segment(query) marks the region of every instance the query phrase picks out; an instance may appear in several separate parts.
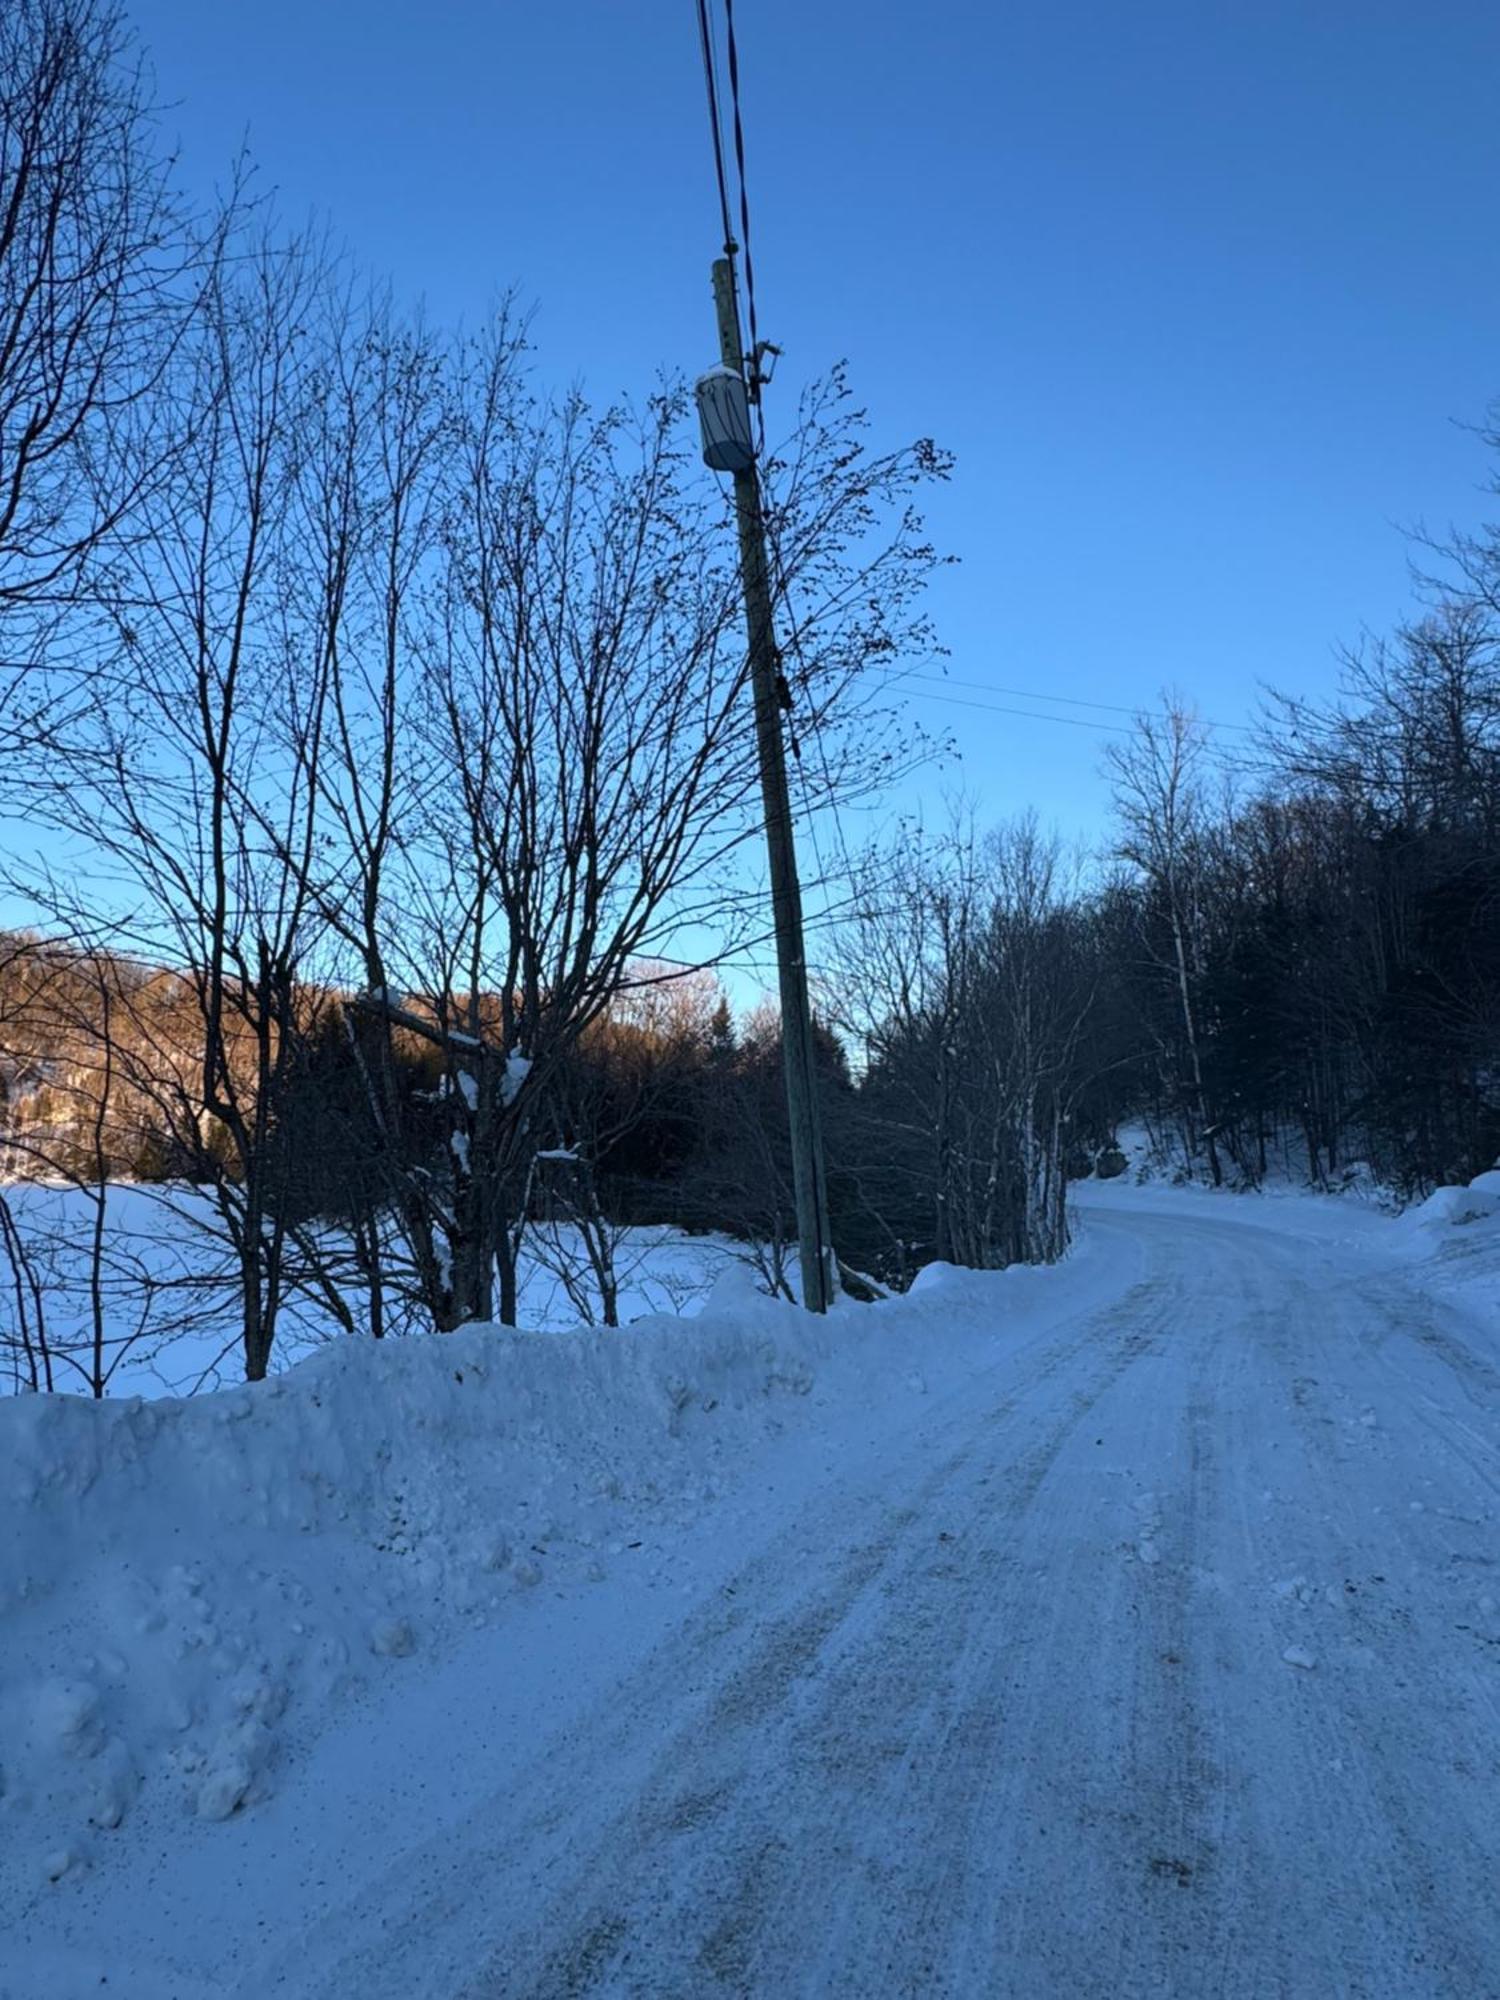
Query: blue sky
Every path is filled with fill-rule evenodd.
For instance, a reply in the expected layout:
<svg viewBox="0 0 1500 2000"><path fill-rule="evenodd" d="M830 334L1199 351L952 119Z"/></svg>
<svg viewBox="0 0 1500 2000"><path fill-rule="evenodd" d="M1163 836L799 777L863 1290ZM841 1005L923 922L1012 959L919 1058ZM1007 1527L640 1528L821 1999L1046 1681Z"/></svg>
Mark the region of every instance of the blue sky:
<svg viewBox="0 0 1500 2000"><path fill-rule="evenodd" d="M930 433L958 453L958 476L931 513L938 540L962 559L934 599L955 678L1090 702L1150 705L1169 682L1227 723L1246 719L1262 679L1313 693L1334 685L1336 645L1394 621L1409 604L1402 522L1478 519L1487 455L1464 430L1500 392L1500 273L1493 220L1500 179L1500 9L1484 0L1134 0L1054 0L1022 7L885 0L738 0L761 330L785 346L787 383L845 355L882 442ZM191 180L210 181L244 133L289 213L322 210L356 255L441 319L476 320L508 286L534 301L542 372L607 392L645 387L662 363L695 372L715 357L706 268L719 238L692 0L430 0L261 0L235 9L186 0L134 0ZM959 707L924 685L914 710L962 739L961 781L991 817L1031 804L1070 835L1103 832L1102 732L1070 722ZM962 701L1045 706L955 685Z"/></svg>

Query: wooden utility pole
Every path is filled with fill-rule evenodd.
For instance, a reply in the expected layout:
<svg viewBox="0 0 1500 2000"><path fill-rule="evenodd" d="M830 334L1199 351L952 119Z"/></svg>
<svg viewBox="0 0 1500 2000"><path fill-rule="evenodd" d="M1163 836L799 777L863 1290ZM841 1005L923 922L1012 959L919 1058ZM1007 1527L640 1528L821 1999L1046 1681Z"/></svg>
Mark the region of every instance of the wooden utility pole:
<svg viewBox="0 0 1500 2000"><path fill-rule="evenodd" d="M778 683L780 674L757 469L752 465L733 473L750 664L777 949L782 1040L789 1117L803 1303L811 1311L826 1312L837 1291L837 1275L830 1234L801 899L788 788ZM743 379L745 371L732 266L727 257L715 260L712 270L722 364Z"/></svg>

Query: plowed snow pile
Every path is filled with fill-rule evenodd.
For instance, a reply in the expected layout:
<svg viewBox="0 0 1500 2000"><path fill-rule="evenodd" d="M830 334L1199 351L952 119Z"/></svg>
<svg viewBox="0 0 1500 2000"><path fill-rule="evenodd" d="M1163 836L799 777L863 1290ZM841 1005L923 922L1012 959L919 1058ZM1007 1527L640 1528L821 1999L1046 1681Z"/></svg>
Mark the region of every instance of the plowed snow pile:
<svg viewBox="0 0 1500 2000"><path fill-rule="evenodd" d="M646 1527L696 1519L772 1437L810 1418L811 1391L841 1382L856 1400L925 1389L922 1369L986 1349L998 1296L1019 1303L1047 1282L1029 1271L989 1279L932 1269L912 1297L870 1309L844 1304L823 1324L759 1293L744 1269L723 1275L700 1318L642 1320L623 1332L528 1333L480 1326L443 1338L335 1343L266 1383L191 1399L12 1398L0 1403L0 1509L9 1529L0 1548L0 1906L11 1908L40 1882L85 1870L124 1838L143 1786L211 1822L251 1809L275 1787L289 1751L368 1682L488 1621L536 1586L601 1580Z"/></svg>

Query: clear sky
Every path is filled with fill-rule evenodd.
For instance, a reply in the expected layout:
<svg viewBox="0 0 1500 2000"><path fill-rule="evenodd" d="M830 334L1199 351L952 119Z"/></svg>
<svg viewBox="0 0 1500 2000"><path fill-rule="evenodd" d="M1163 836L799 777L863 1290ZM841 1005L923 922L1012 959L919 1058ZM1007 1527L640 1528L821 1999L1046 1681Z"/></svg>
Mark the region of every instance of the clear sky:
<svg viewBox="0 0 1500 2000"><path fill-rule="evenodd" d="M845 355L883 443L929 433L958 453L958 475L931 515L940 542L962 558L934 601L955 678L1088 702L1150 705L1162 684L1179 685L1211 717L1243 722L1262 679L1313 693L1333 686L1337 643L1396 620L1409 603L1402 522L1478 519L1487 455L1465 431L1500 392L1500 7L1492 0L947 0L738 0L761 331L785 346L787 382ZM247 0L133 0L192 180L209 181L244 133L290 214L322 210L357 255L440 318L473 321L509 286L535 301L542 373L607 392L644 388L662 363L696 372L716 357L706 273L719 233L692 0ZM922 687L915 710L962 739L962 782L995 818L1028 803L1071 834L1098 835L1105 801L1097 729L1002 714L961 701L1041 708L1003 693Z"/></svg>

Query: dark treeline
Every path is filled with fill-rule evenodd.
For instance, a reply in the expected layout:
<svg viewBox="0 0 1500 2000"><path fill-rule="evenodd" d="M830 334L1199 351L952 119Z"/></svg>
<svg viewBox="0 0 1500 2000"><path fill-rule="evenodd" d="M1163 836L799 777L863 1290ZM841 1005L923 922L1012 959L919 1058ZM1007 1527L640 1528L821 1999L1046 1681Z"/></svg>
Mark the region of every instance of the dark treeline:
<svg viewBox="0 0 1500 2000"><path fill-rule="evenodd" d="M1213 791L1201 736L1180 715L1146 729L1115 759L1132 879L1111 890L1101 914L1117 931L1126 1002L1148 1032L1137 1085L1141 1110L1213 1178L1256 1184L1273 1164L1333 1185L1358 1165L1408 1197L1489 1168L1500 1148L1500 626L1486 593L1500 578L1500 565L1480 565L1474 589L1348 662L1346 701L1324 710L1281 700L1267 726L1263 770L1239 798Z"/></svg>
<svg viewBox="0 0 1500 2000"><path fill-rule="evenodd" d="M1125 1119L1144 1123L1161 1158L1212 1183L1254 1188L1272 1173L1331 1188L1361 1173L1408 1199L1490 1168L1500 1152L1500 546L1493 534L1454 546L1445 587L1422 618L1347 659L1344 698L1324 708L1273 696L1249 772L1220 757L1207 730L1170 700L1109 753L1118 822L1114 857L1087 881L1063 882L1059 852L1026 823L979 842L968 834L906 847L895 867L897 906L856 923L837 981L846 1020L864 1055L858 1100L885 1217L928 1252L980 1265L1055 1256L1067 1241L1062 1182L1100 1163L1119 1169L1112 1138Z"/></svg>

